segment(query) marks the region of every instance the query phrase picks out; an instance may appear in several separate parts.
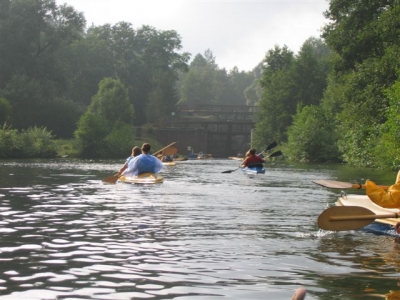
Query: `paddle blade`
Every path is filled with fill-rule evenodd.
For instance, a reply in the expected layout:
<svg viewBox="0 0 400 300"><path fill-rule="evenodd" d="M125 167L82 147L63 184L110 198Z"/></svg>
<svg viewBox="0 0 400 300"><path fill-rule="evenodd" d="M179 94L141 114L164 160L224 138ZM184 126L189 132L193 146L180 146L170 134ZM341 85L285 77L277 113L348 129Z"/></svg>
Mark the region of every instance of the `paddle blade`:
<svg viewBox="0 0 400 300"><path fill-rule="evenodd" d="M342 231L358 229L366 226L371 223L375 220L375 215L373 212L366 208L358 206L335 206L325 210L319 215L318 220L318 224L319 228L326 230L333 231Z"/></svg>
<svg viewBox="0 0 400 300"><path fill-rule="evenodd" d="M268 158L277 157L277 156L281 156L283 154L280 150L278 151L277 151L268 156Z"/></svg>
<svg viewBox="0 0 400 300"><path fill-rule="evenodd" d="M352 188L353 186L353 184L346 182L337 181L329 180L312 180L312 182L318 185L329 188L338 189L343 189Z"/></svg>
<svg viewBox="0 0 400 300"><path fill-rule="evenodd" d="M239 167L233 170L230 170L224 171L221 173L231 173L239 169L240 167L239 165Z"/></svg>
<svg viewBox="0 0 400 300"><path fill-rule="evenodd" d="M119 177L116 175L114 175L103 179L102 182L106 184L115 184L118 180Z"/></svg>
<svg viewBox="0 0 400 300"><path fill-rule="evenodd" d="M162 153L164 156L168 156L173 155L177 153L178 153L178 149L175 147L169 147L162 151Z"/></svg>
<svg viewBox="0 0 400 300"><path fill-rule="evenodd" d="M276 147L277 146L277 142L275 141L273 142L266 147L265 152L266 152Z"/></svg>

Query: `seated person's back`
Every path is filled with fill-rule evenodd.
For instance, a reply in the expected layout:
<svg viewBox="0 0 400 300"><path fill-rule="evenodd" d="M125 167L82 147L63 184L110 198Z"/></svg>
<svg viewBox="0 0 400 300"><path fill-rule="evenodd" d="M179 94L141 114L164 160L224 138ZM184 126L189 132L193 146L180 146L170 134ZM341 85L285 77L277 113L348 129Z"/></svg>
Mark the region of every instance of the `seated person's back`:
<svg viewBox="0 0 400 300"><path fill-rule="evenodd" d="M137 174L140 174L148 172L154 173L158 173L161 169L159 165L161 162L161 167L162 165L161 161L157 158L149 154L142 154L138 157L137 166Z"/></svg>

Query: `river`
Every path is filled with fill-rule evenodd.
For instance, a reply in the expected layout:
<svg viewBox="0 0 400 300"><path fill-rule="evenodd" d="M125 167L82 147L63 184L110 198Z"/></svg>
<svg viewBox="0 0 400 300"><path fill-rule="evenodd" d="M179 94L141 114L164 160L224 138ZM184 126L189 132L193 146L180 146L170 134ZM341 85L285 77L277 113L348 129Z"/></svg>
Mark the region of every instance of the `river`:
<svg viewBox="0 0 400 300"><path fill-rule="evenodd" d="M400 299L400 242L394 237L374 234L364 230L333 232L321 231L317 225L318 214L335 202L341 190L331 190L317 186L310 180L325 179L364 183L366 178L388 186L394 182L397 173L353 168L344 165L292 164L284 162L268 162L266 174L249 177L239 170L231 173L221 173L236 168L239 162L226 159L179 161L176 166L166 166L162 172L165 180L161 185L141 186L118 183L114 185L103 185L102 179L113 174L121 167L123 160L87 160L59 159L55 160L0 160L0 299L58 300L65 299L290 299L295 289L303 285L307 291L306 299ZM346 190L347 193L363 193L363 190Z"/></svg>

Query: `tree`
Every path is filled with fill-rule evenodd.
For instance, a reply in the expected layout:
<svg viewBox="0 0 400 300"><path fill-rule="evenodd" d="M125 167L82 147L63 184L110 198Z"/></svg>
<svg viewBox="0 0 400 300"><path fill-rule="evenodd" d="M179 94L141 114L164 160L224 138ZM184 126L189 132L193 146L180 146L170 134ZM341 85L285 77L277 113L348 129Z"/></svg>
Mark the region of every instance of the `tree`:
<svg viewBox="0 0 400 300"><path fill-rule="evenodd" d="M12 109L13 126L18 129L26 129L33 126L43 126L54 129L53 133L61 137L70 137L75 128L75 123L79 116L75 106L62 96L67 88L66 79L63 66L65 62L61 59L60 52L64 52L73 41L82 37L84 28L86 22L81 13L77 13L72 7L64 5L57 6L54 0L1 0L0 27L0 93L10 102ZM60 123L67 124L66 128L56 127Z"/></svg>
<svg viewBox="0 0 400 300"><path fill-rule="evenodd" d="M107 122L112 127L116 122L121 121L129 124L132 123L134 109L132 104L129 101L127 89L125 87L119 80L111 78L104 78L99 84L99 89L97 94L93 98L88 110L98 116L104 117Z"/></svg>
<svg viewBox="0 0 400 300"><path fill-rule="evenodd" d="M320 103L327 85L327 77L331 69L330 56L330 51L328 47L321 39L313 38L308 38L303 44L295 59L294 66L293 64L294 79L296 86L293 97L297 104L301 103L303 105L319 105Z"/></svg>
<svg viewBox="0 0 400 300"><path fill-rule="evenodd" d="M12 121L12 108L10 103L4 98L1 98L0 96L0 126L2 126L5 124L11 125Z"/></svg>
<svg viewBox="0 0 400 300"><path fill-rule="evenodd" d="M180 97L179 104L207 104L230 105L246 105L246 99L244 93L245 89L251 84L254 79L253 73L239 72L238 68L234 67L229 73L224 69L220 69L216 63L215 58L211 51L208 48L203 55L197 54L190 65L189 72L181 77L181 81L179 85L180 89Z"/></svg>
<svg viewBox="0 0 400 300"><path fill-rule="evenodd" d="M135 106L135 125L141 125L147 123L147 117L156 118L156 116L151 116L151 110L148 109L149 97L155 97L153 91L161 91L163 99L170 103L176 104L178 100L177 93L170 90L175 89L175 84L178 79L178 72L187 70L187 61L191 58L189 54L185 52L181 54L176 52L182 48L180 38L176 31L159 31L149 26L143 26L135 31L130 23L120 22L113 26L108 24L90 29L89 33L92 37L96 37L105 43L104 53L110 52L110 58L114 66L115 74L127 88L130 102ZM167 81L169 85L164 84L160 85L159 78L161 73L164 78L171 78ZM167 117L167 110L163 110L163 118ZM103 50L104 44L100 44Z"/></svg>
<svg viewBox="0 0 400 300"><path fill-rule="evenodd" d="M382 131L383 133L381 139L377 142L376 153L379 162L381 166L396 170L399 168L400 162L400 155L398 150L400 147L400 82L399 78L392 86L385 91L385 93L389 100L389 108L387 117L387 121L382 126Z"/></svg>
<svg viewBox="0 0 400 300"><path fill-rule="evenodd" d="M324 106L334 112L334 118L339 139L338 146L345 160L354 165L375 167L381 165L379 152L382 135L382 125L386 122L389 103L385 90L397 80L397 71L400 66L399 52L400 21L398 17L400 13L400 7L397 0L365 1L332 0L326 15L331 21L324 29L323 36L334 53L335 60L334 71L330 80L335 86L336 92L330 86L324 100ZM334 93L340 97L333 98Z"/></svg>
<svg viewBox="0 0 400 300"><path fill-rule="evenodd" d="M292 121L292 116L296 111L296 104L293 100L293 92L295 89L295 84L292 71L295 58L293 52L289 50L286 45L282 48L275 46L275 48L268 51L264 63L263 77L260 81L263 91L263 95L260 104L260 108L257 114L257 120L254 137L254 143L256 147L263 147L267 141L273 140L282 141L286 141L286 130Z"/></svg>
<svg viewBox="0 0 400 300"><path fill-rule="evenodd" d="M116 141L115 136L121 136L120 132L127 133L127 127L132 121L134 108L130 103L128 97L127 90L119 80L111 78L105 78L100 83L98 93L93 97L90 105L84 115L80 118L75 135L80 142L82 148L81 153L84 157L111 157L120 152L120 148L113 144ZM132 133L127 135L132 137L130 140L134 141Z"/></svg>
<svg viewBox="0 0 400 300"><path fill-rule="evenodd" d="M329 161L337 162L338 160L339 154L333 130L325 116L321 107L312 105L310 106L305 106L295 115L293 123L288 129L288 141L285 153L290 160L305 162L325 162Z"/></svg>

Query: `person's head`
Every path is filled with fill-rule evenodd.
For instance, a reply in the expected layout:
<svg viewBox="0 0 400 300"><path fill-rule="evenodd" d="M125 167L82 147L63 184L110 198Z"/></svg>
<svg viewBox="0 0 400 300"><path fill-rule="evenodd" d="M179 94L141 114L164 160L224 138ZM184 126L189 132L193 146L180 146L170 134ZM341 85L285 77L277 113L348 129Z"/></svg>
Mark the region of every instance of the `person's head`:
<svg viewBox="0 0 400 300"><path fill-rule="evenodd" d="M149 153L151 148L150 144L146 143L144 143L141 148L142 152L146 154L147 154Z"/></svg>
<svg viewBox="0 0 400 300"><path fill-rule="evenodd" d="M256 153L256 149L253 148L249 150L249 154L251 155L255 155Z"/></svg>
<svg viewBox="0 0 400 300"><path fill-rule="evenodd" d="M135 157L141 154L142 152L140 148L136 146L132 149L132 155Z"/></svg>

